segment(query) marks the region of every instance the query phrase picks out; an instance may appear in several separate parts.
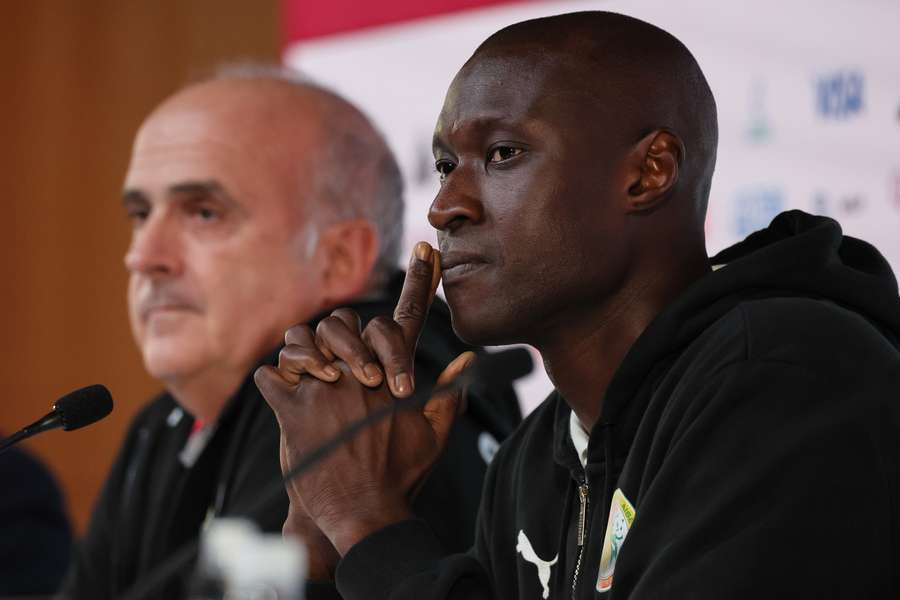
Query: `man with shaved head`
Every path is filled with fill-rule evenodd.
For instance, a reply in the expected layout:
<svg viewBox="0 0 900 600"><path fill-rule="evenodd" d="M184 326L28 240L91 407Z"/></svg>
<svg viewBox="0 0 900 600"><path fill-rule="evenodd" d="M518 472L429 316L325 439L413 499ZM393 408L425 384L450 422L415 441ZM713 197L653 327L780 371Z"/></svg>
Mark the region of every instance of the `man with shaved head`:
<svg viewBox="0 0 900 600"><path fill-rule="evenodd" d="M288 326L317 319L322 312L351 302L363 321L392 312L404 278L397 267L403 216L402 180L397 164L381 135L360 111L335 94L284 70L245 66L224 71L218 77L188 86L162 103L143 123L135 140L122 198L133 232L124 263L129 272L128 303L132 329L148 372L167 389L136 417L101 494L65 591L69 597L94 600L119 597L197 536L210 517L227 516L253 518L264 531L281 531L289 509L284 493L264 508L250 511L267 485L280 481L278 424L250 377L257 365L273 362ZM463 551L473 541L475 516L492 440L504 437L519 420L516 399L507 386L493 390L479 389L475 406L454 430L454 449L424 488L415 508L447 546ZM453 336L447 312L437 311L424 336L426 352L416 362L416 377L433 382L443 364L468 347ZM285 525L285 532L302 536L310 551L310 577L328 581L338 556L311 521L298 515ZM152 593L152 597L182 598L188 565ZM360 364L357 375L368 376L376 366ZM331 597L327 584L316 591Z"/></svg>
<svg viewBox="0 0 900 600"><path fill-rule="evenodd" d="M312 344L287 345L278 369L262 367L255 381L280 420L286 468L335 433L336 427L309 428L307 416L326 411L337 424L406 395L363 380L345 366L338 380L294 357L332 353L349 364L377 357L389 379L408 374L437 273L441 274L456 333L471 343L531 343L539 349L556 390L501 447L487 474L475 545L469 554L449 556L410 510L411 491L443 449L463 392L453 387L439 389L421 411L397 413L390 428L370 428L315 470L292 481L288 491L295 515L309 515L342 555L336 584L346 599L831 598L897 598L900 573L900 443L900 305L894 273L873 246L844 235L836 221L795 211L780 214L769 227L709 259L702 229L715 160L717 131L715 103L698 64L682 44L663 30L630 17L604 12L586 12L526 21L501 30L480 46L451 83L434 132L434 156L442 184L427 217L437 231L439 251L423 242L416 247L392 326L335 331ZM465 353L450 363L438 381L453 382L468 369L473 357ZM305 328L298 325L290 334L299 341ZM363 493L347 494L346 479Z"/></svg>

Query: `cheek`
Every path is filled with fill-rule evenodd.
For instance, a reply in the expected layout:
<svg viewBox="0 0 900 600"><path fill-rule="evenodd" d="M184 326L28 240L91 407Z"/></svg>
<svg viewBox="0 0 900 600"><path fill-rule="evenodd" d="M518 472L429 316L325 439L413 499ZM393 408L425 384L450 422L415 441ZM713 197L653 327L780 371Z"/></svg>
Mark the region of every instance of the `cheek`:
<svg viewBox="0 0 900 600"><path fill-rule="evenodd" d="M218 258L223 267L207 277L204 287L209 316L209 324L215 338L224 344L257 350L256 346L273 344L283 334L284 330L298 320L313 315L303 315L311 293L307 286L308 274L294 255L287 252L268 251L231 253Z"/></svg>
<svg viewBox="0 0 900 600"><path fill-rule="evenodd" d="M127 299L129 320L133 336L137 342L141 342L144 338L144 327L140 321L137 310L137 301L139 282L138 275L132 274L129 278L127 289Z"/></svg>

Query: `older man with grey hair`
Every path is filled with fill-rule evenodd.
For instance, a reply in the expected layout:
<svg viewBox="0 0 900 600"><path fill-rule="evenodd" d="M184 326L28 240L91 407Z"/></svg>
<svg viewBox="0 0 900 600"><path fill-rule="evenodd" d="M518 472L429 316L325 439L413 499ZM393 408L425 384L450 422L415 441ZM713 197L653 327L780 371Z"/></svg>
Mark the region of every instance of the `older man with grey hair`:
<svg viewBox="0 0 900 600"><path fill-rule="evenodd" d="M391 313L403 276L396 267L402 235L402 181L397 164L381 135L361 112L336 94L280 69L241 67L181 89L152 112L137 132L122 200L133 229L124 262L129 272L128 303L132 330L148 371L166 388L134 420L103 489L64 590L69 597L95 600L118 597L197 535L211 516L248 516L267 531L280 531L289 507L286 494L265 510L250 514L261 488L280 478L278 424L250 377L257 366L274 360L286 328L297 322L317 321L330 308L353 303L364 320ZM503 437L518 421L518 408L510 388L475 391L469 416L457 425L447 457L431 476L416 501L417 510L450 549L463 550L473 541L475 512L486 467L485 441ZM466 347L453 336L446 309L438 306L422 338L415 379L421 387L436 379L442 365ZM292 532L303 537L309 547L311 579L328 581L338 560L335 551L310 520L292 519ZM178 597L184 594L188 567L154 593L154 597ZM381 377L363 364L352 366L359 376ZM325 318L321 326L334 326L334 319Z"/></svg>

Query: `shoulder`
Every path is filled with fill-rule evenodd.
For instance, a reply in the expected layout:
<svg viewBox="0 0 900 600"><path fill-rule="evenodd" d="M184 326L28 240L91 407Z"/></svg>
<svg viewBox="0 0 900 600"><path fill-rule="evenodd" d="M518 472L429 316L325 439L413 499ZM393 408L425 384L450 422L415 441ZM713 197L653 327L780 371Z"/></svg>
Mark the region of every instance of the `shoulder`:
<svg viewBox="0 0 900 600"><path fill-rule="evenodd" d="M743 302L736 308L745 330L747 359L781 361L804 364L815 370L831 368L838 364L845 366L864 361L878 360L897 366L900 355L876 325L859 313L828 300L803 297L782 297Z"/></svg>
<svg viewBox="0 0 900 600"><path fill-rule="evenodd" d="M40 506L51 506L60 511L61 497L58 485L48 469L38 460L26 452L16 448L12 448L0 455L0 480L17 483L0 498L0 506L5 511L13 504L23 506L27 504L34 508L33 501Z"/></svg>
<svg viewBox="0 0 900 600"><path fill-rule="evenodd" d="M852 421L877 426L877 415L892 415L889 420L900 424L900 404L895 401L900 384L900 354L877 327L860 314L827 300L799 297L777 297L740 302L703 332L673 363L656 387L656 396L665 399L665 415L686 424L705 414L715 414L722 420L737 415L742 422L763 421L796 410L788 420L796 424L812 419L830 421L837 429Z"/></svg>
<svg viewBox="0 0 900 600"><path fill-rule="evenodd" d="M676 361L686 372L694 362L702 366L702 373L708 374L724 367L747 361L764 361L788 363L814 370L833 370L837 363L845 367L866 360L875 360L884 366L897 365L900 360L900 353L874 323L859 313L828 300L806 297L773 297L742 301L709 326L696 338Z"/></svg>

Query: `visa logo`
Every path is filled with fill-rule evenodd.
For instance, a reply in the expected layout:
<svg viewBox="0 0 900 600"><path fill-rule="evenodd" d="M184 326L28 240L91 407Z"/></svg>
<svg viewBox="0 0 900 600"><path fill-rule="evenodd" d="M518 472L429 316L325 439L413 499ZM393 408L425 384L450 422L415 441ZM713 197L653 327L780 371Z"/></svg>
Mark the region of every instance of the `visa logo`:
<svg viewBox="0 0 900 600"><path fill-rule="evenodd" d="M819 77L815 83L816 91L816 105L818 113L824 118L833 119L846 119L852 116L862 113L864 106L864 77L861 71L850 70L837 72Z"/></svg>

